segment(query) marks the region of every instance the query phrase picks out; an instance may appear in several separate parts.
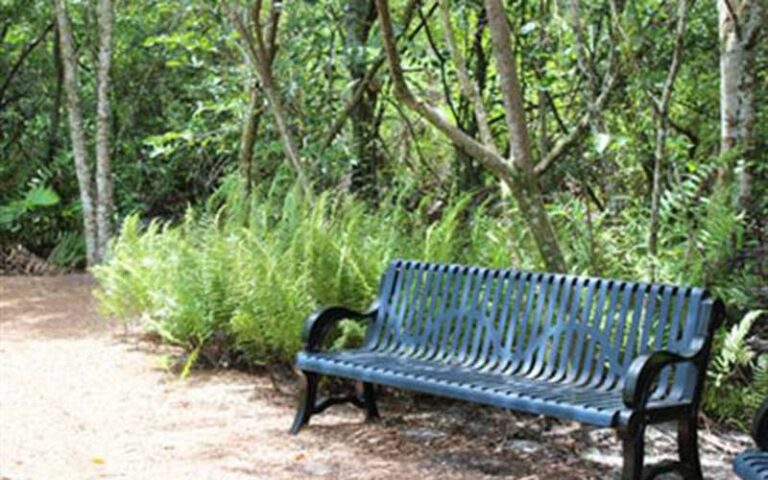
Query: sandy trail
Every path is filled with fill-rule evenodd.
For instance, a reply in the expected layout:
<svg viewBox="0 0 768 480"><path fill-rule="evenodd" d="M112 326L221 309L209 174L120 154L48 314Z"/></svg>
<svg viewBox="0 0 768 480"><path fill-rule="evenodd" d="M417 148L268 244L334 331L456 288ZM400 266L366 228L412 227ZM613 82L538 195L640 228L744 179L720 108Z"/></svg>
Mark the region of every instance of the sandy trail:
<svg viewBox="0 0 768 480"><path fill-rule="evenodd" d="M185 381L163 368L163 359L170 351L125 335L124 328L99 317L91 293L95 286L88 275L45 277L0 277L0 480L128 479L203 480L326 478L472 479L479 478L610 478L617 470L580 459L586 433L560 426L553 436L543 432L541 420L514 417L505 412L450 404L416 408L416 401L399 398L383 403L384 424L362 425L360 412L346 407L336 408L313 420L313 425L296 438L286 433L295 410L292 394L276 392L267 376L228 371L195 373ZM538 442L547 437L545 449Z"/></svg>

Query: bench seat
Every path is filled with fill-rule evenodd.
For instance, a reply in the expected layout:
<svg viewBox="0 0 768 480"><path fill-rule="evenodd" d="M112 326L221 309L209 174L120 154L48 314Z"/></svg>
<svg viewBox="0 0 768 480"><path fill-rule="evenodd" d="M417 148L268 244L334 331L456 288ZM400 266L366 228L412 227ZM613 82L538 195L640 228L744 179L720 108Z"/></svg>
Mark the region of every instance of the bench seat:
<svg viewBox="0 0 768 480"><path fill-rule="evenodd" d="M485 371L463 365L413 359L374 352L356 351L313 353L303 352L298 355L296 364L299 369L377 384L396 387L534 414L575 421L601 427L617 427L621 412L629 412L623 401L621 384L610 382L600 385L577 385L555 381L545 381L501 372ZM663 408L681 406L677 402L652 400L648 408Z"/></svg>

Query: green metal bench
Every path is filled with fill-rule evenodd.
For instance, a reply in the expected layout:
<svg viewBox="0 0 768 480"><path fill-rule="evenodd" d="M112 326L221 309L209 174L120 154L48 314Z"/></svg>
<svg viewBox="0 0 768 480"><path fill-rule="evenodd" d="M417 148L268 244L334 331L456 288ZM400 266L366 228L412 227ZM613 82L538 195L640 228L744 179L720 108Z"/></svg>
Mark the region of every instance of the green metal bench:
<svg viewBox="0 0 768 480"><path fill-rule="evenodd" d="M686 478L701 479L697 442L697 415L713 331L721 318L722 306L702 289L553 274L395 260L383 275L377 300L368 312L357 312L341 307L324 308L306 319L303 351L297 355L296 366L305 376L306 386L291 432L296 433L316 414L335 404L348 401L366 410L368 419L378 418L374 385L379 384L594 425L617 428L623 439L624 456L623 479L642 479L670 470L680 470ZM680 460L644 468L644 430L651 423L677 421ZM331 352L323 350L323 341L335 324L346 317L369 322L362 348ZM317 401L317 387L320 374L361 381L361 393Z"/></svg>

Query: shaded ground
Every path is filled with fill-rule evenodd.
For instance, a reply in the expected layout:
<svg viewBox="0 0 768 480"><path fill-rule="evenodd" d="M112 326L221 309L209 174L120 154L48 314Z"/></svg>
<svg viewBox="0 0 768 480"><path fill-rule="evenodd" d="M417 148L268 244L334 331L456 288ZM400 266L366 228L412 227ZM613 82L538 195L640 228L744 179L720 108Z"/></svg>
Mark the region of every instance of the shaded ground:
<svg viewBox="0 0 768 480"><path fill-rule="evenodd" d="M612 431L587 429L492 409L419 397L387 395L381 407L385 419L381 424L362 425L360 412L343 406L327 411L296 438L285 433L293 418L295 384L287 385L278 393L268 375L251 375L240 372L200 372L183 381L163 367L172 350L146 342L97 316L90 292L95 287L87 275L52 277L0 277L0 480L119 479L205 480L327 478L360 479L475 479L482 478L549 479L615 478L621 456ZM708 478L730 478L729 458L747 442L746 437L732 434L716 436L705 432L701 446ZM650 433L652 454L672 454L675 437L668 428Z"/></svg>

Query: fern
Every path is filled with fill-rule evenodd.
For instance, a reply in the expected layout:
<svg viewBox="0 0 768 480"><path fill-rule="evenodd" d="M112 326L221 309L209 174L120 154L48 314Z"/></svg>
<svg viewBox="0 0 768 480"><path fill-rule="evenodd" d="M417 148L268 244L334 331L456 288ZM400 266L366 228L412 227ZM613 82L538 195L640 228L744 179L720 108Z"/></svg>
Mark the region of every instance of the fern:
<svg viewBox="0 0 768 480"><path fill-rule="evenodd" d="M760 310L749 311L736 325L729 330L720 333L715 342L715 351L708 374L710 381L707 388L705 408L720 420L732 423L742 428L747 428L751 413L768 394L768 355L764 354L758 357L747 342L752 326L767 312ZM752 384L748 382L749 371L753 376Z"/></svg>

